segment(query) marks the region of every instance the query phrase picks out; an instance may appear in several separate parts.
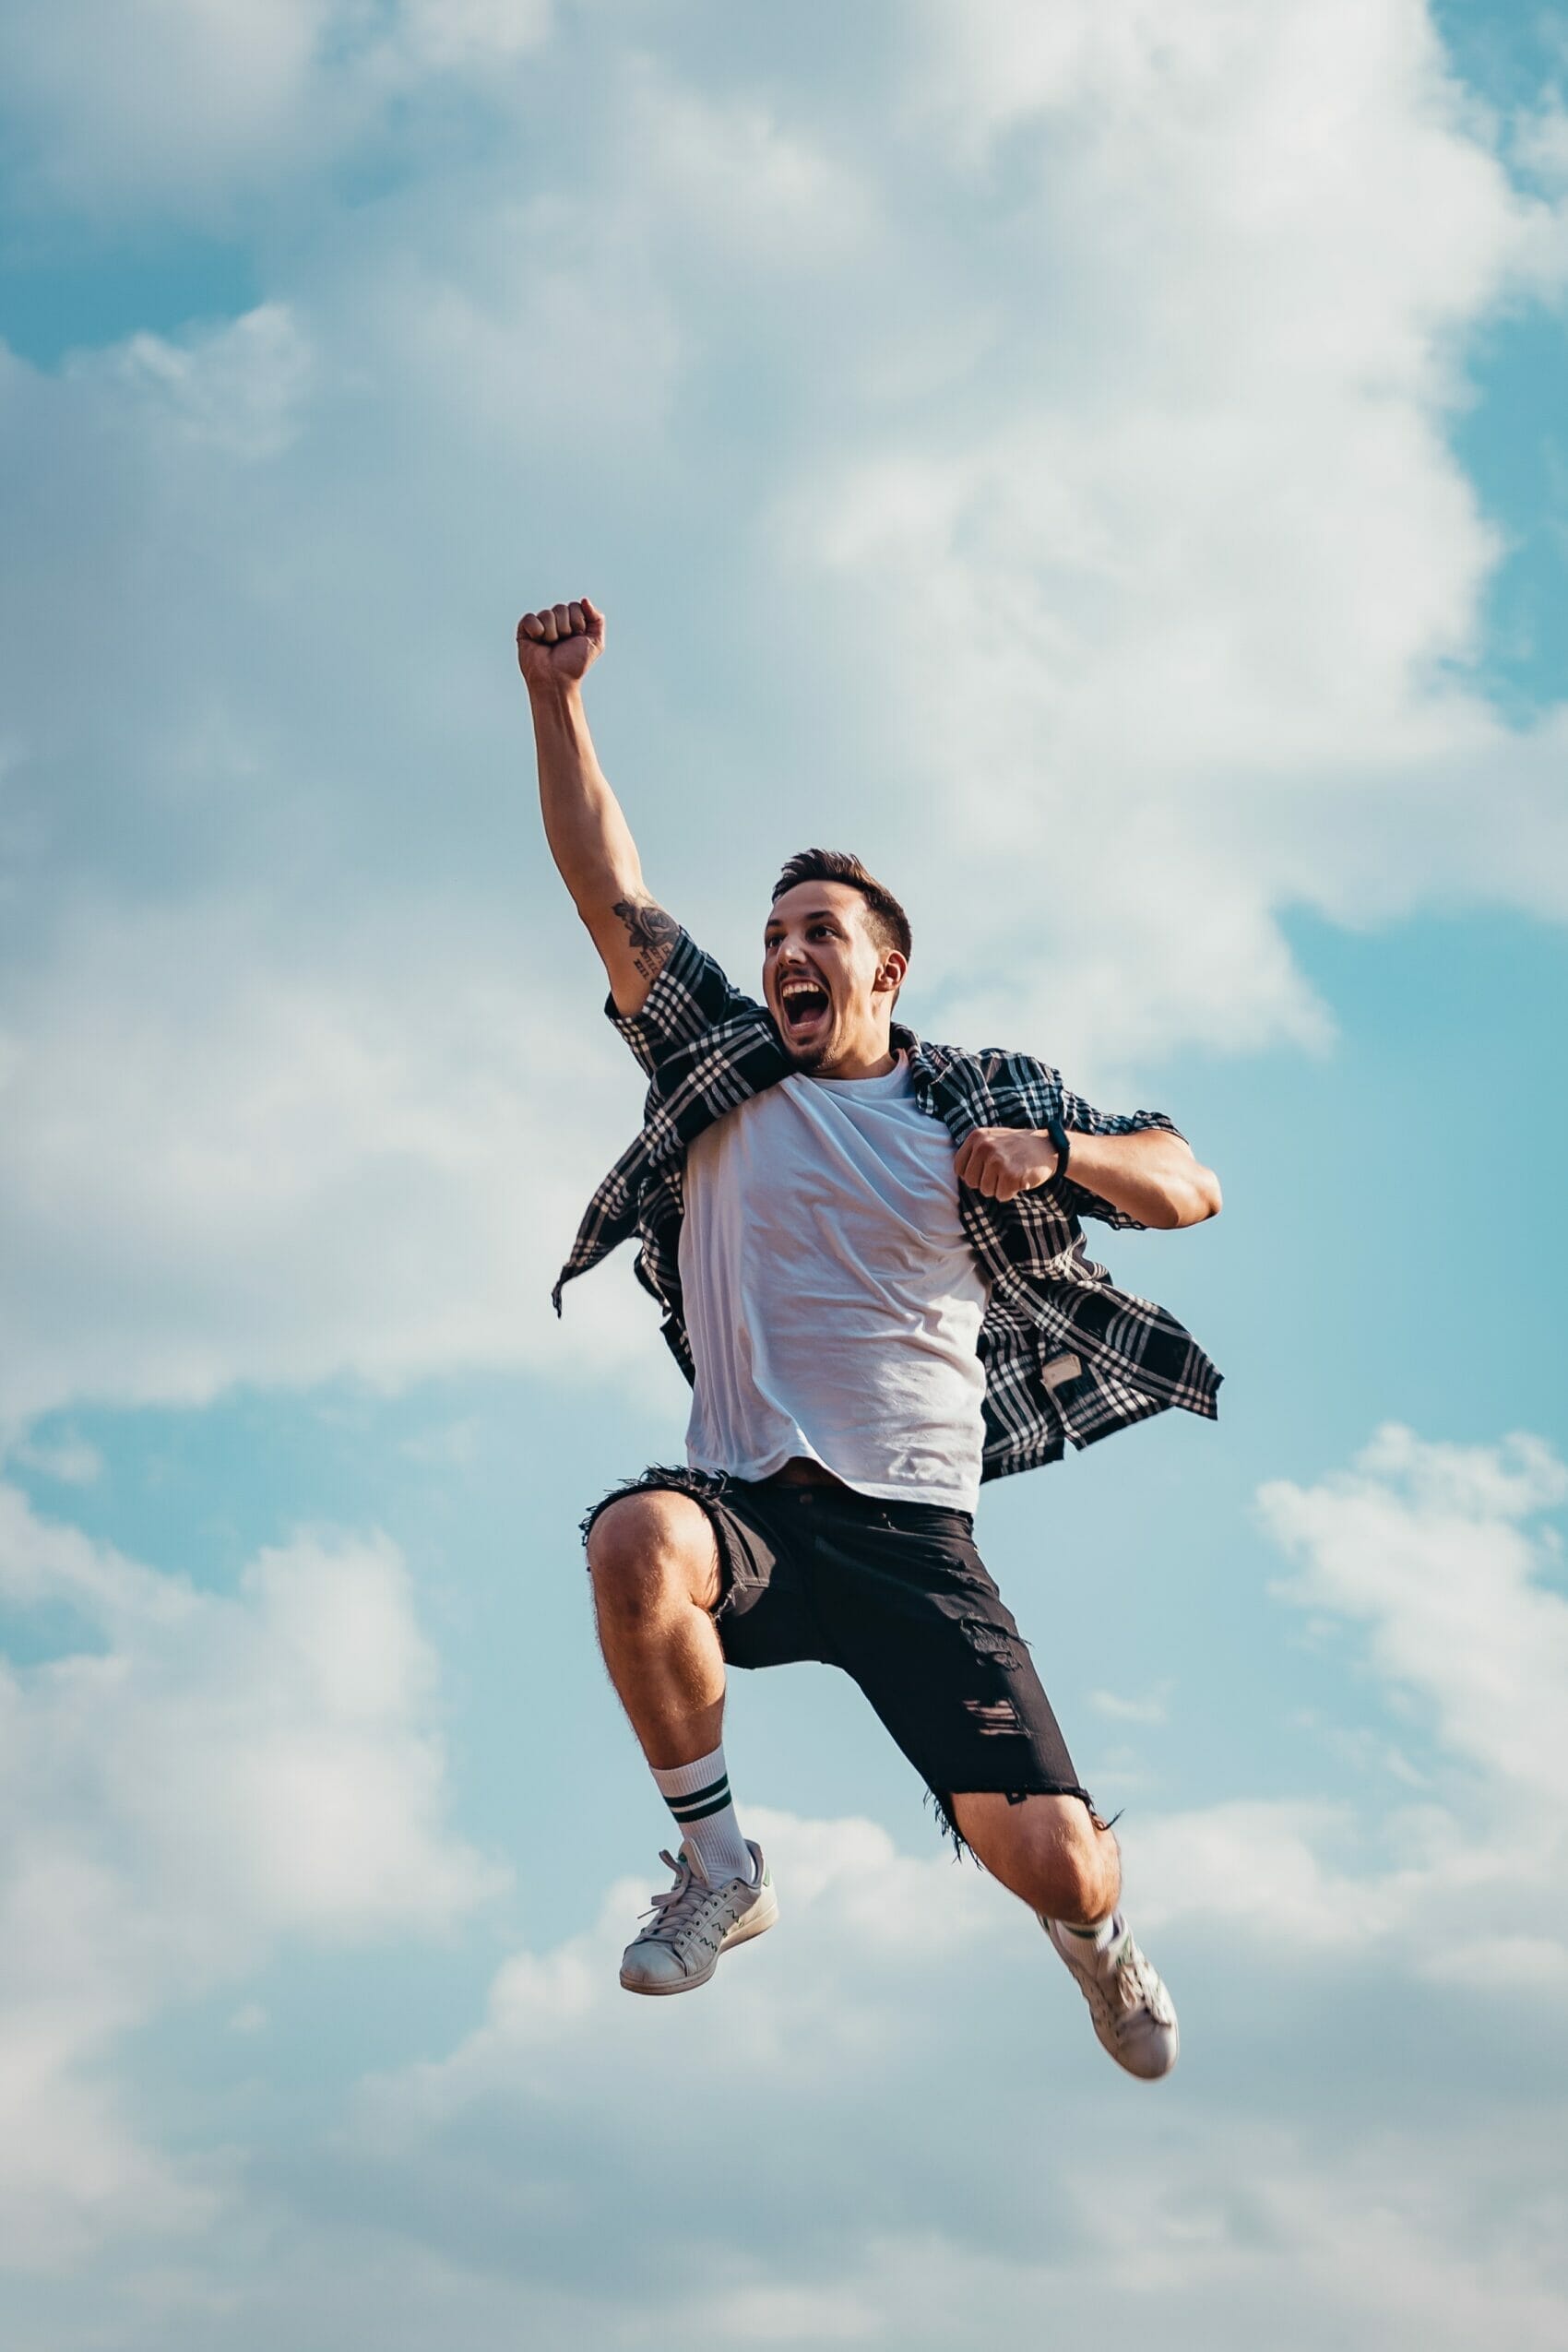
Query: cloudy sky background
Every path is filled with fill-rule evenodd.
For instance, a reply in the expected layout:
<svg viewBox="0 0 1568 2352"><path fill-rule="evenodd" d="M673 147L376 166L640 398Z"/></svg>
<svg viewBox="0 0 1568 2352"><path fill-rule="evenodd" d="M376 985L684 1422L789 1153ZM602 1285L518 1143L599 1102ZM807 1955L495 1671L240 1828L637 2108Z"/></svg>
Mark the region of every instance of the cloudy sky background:
<svg viewBox="0 0 1568 2352"><path fill-rule="evenodd" d="M619 0L16 0L0 30L0 407L5 529L0 638L0 2311L24 2352L741 2343L941 2351L1053 2326L1139 2331L1164 2346L1550 2346L1568 2329L1563 2120L1568 1942L1560 1213L1568 725L1568 18L1458 0L982 0L759 11ZM741 1687L728 1743L748 1823L769 1840L786 1920L695 2004L627 2002L613 1967L668 1832L594 1659L574 1525L595 1493L679 1443L685 1396L624 1261L547 1303L581 1202L636 1122L636 1074L599 1014L600 969L541 849L510 634L522 606L588 590L611 616L591 713L657 893L746 979L772 873L806 840L858 848L910 905L916 1028L1044 1052L1096 1099L1168 1108L1227 1185L1218 1226L1107 1242L1117 1274L1190 1321L1229 1375L1217 1429L1174 1415L985 1498L980 1528L1092 1787L1123 1812L1130 1908L1182 2008L1182 2070L1155 2093L1117 2076L1025 1912L943 1854L903 1763L826 1669Z"/></svg>

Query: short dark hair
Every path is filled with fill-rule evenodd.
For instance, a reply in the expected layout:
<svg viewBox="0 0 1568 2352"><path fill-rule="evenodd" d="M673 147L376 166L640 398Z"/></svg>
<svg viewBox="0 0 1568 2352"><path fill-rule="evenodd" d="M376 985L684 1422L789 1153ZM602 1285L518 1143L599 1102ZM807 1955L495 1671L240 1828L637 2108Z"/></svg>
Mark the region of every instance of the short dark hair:
<svg viewBox="0 0 1568 2352"><path fill-rule="evenodd" d="M866 901L868 928L880 949L896 948L908 961L911 953L911 930L903 907L888 889L870 873L859 858L848 852L812 848L796 854L786 862L772 894L773 902L798 885L814 880L838 882L857 889Z"/></svg>

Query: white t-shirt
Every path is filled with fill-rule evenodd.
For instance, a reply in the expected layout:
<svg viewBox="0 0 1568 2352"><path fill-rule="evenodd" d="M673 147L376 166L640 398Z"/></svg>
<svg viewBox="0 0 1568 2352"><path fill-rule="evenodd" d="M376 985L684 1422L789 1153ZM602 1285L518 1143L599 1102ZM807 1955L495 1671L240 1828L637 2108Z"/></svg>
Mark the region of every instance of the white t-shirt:
<svg viewBox="0 0 1568 2352"><path fill-rule="evenodd" d="M944 1123L921 1111L903 1055L893 1071L876 1079L826 1080L793 1075L726 1114L688 1147L680 1267L696 1379L686 1447L691 1466L750 1479L765 1478L793 1455L814 1459L856 1490L877 1498L923 1501L972 1511L979 1496L985 1374L976 1350L988 1289L959 1221L954 1146Z"/></svg>

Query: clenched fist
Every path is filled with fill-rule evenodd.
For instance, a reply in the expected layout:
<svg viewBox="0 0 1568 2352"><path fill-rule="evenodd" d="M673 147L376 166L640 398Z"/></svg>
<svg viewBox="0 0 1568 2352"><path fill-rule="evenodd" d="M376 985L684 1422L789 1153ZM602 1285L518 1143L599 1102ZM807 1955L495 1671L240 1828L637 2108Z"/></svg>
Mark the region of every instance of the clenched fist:
<svg viewBox="0 0 1568 2352"><path fill-rule="evenodd" d="M605 618L586 596L581 600L525 613L517 626L517 665L529 689L579 681L604 647Z"/></svg>
<svg viewBox="0 0 1568 2352"><path fill-rule="evenodd" d="M1005 1202L1049 1181L1057 1171L1059 1154L1047 1134L1011 1128L977 1128L966 1139L954 1159L957 1181L984 1194Z"/></svg>

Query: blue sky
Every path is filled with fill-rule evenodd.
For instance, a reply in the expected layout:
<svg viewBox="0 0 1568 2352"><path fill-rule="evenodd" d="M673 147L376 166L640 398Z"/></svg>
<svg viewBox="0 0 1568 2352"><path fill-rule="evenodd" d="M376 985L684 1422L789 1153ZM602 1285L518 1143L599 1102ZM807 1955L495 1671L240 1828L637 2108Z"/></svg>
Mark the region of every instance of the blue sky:
<svg viewBox="0 0 1568 2352"><path fill-rule="evenodd" d="M0 2311L28 2352L254 2347L861 2343L933 2352L1041 2326L1136 2328L1166 2346L1562 2342L1567 1794L1558 1066L1566 982L1568 19L1410 0L1075 0L754 12L489 0L178 0L158 9L18 5L0 35L0 388L5 475L0 978L6 1335L0 1368ZM1190 1234L1106 1237L1114 1271L1189 1321L1228 1374L1217 1427L1173 1415L985 1497L980 1530L1092 1786L1123 1810L1130 1910L1182 2008L1182 2066L1155 2095L1115 2075L1028 1916L943 1853L903 1762L826 1669L744 1681L727 1740L745 1818L770 1843L786 1919L695 2003L627 2002L614 1964L669 1833L595 1660L575 1527L588 1500L679 1443L685 1399L624 1261L547 1302L582 1201L636 1122L637 1078L600 1014L601 976L542 851L509 635L522 606L588 588L611 617L591 712L658 894L746 978L772 873L805 840L857 848L910 905L916 1028L1044 1052L1097 1100L1168 1109L1225 1180L1224 1218Z"/></svg>

